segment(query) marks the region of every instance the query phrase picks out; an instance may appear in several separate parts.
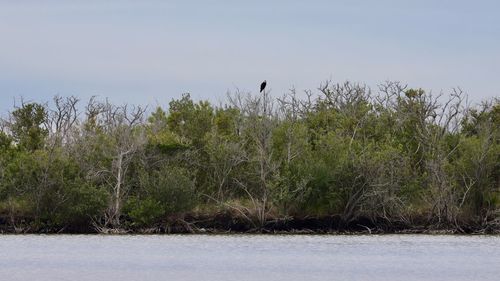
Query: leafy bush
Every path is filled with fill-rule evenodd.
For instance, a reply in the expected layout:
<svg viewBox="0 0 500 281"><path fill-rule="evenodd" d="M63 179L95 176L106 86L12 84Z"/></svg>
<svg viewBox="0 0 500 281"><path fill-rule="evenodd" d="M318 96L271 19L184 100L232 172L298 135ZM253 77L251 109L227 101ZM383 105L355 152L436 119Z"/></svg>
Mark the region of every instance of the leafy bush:
<svg viewBox="0 0 500 281"><path fill-rule="evenodd" d="M149 225L156 222L162 218L172 214L188 211L192 209L196 202L196 197L194 191L194 182L188 175L187 171L181 168L166 166L159 170L148 172L144 171L141 176L140 181L140 188L139 192L128 200L125 211L135 223L142 225Z"/></svg>

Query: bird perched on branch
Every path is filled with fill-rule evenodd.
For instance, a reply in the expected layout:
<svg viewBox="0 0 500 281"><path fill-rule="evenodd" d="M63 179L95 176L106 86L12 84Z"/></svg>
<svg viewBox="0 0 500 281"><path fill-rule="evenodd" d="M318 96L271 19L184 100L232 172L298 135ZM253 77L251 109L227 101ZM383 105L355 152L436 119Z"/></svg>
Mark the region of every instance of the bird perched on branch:
<svg viewBox="0 0 500 281"><path fill-rule="evenodd" d="M264 91L265 88L267 83L265 79L261 84L260 87L260 92Z"/></svg>

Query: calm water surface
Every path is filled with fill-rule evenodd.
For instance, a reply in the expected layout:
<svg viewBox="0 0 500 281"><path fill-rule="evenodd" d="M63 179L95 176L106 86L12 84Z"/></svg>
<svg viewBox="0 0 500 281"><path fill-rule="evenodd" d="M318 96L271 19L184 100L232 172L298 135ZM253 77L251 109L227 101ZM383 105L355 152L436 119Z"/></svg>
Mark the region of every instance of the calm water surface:
<svg viewBox="0 0 500 281"><path fill-rule="evenodd" d="M68 235L40 236L34 235L20 236L0 235L0 280L118 280L122 281L159 280L239 280L385 280L500 280L500 236L436 236L414 235L352 236L208 236L201 235L175 236L130 236Z"/></svg>

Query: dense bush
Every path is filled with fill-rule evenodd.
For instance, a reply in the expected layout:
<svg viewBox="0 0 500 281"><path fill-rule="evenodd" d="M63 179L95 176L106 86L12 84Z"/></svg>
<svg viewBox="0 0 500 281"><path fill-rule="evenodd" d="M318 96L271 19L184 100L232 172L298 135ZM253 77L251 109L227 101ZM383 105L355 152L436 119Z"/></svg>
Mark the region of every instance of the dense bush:
<svg viewBox="0 0 500 281"><path fill-rule="evenodd" d="M0 122L0 216L6 227L51 230L96 228L151 227L191 212L215 212L229 210L257 227L274 218L325 216L336 216L346 223L362 218L378 221L403 222L409 225L423 222L433 226L462 228L473 225L480 228L500 226L500 103L497 98L472 107L465 103L465 94L455 90L446 97L435 97L419 89L408 89L398 83L384 83L376 93L365 86L347 82L342 84L325 83L316 95L308 91L303 100L294 91L279 99L272 99L267 91L257 96L237 92L229 95L227 105L216 107L205 101L196 102L187 94L171 101L168 109L157 108L149 116L143 107L118 106L92 99L85 107L84 114L79 114L78 99L55 97L53 104L24 103Z"/></svg>
<svg viewBox="0 0 500 281"><path fill-rule="evenodd" d="M189 176L188 172L182 168L165 166L157 170L141 173L138 188L134 195L129 198L126 206L127 212L134 222L140 225L151 225L158 222L169 215L190 211L195 206L196 198L194 186L194 182Z"/></svg>

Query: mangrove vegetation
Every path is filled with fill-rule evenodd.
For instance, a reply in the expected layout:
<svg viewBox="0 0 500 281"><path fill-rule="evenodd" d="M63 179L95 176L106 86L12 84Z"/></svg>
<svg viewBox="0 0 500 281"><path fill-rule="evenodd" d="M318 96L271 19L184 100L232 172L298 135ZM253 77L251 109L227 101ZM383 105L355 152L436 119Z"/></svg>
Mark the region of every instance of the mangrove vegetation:
<svg viewBox="0 0 500 281"><path fill-rule="evenodd" d="M378 231L447 230L454 232L498 233L500 226L500 102L497 98L472 105L460 88L438 95L395 82L387 82L374 89L352 82L336 83L328 81L313 91L297 92L293 90L282 96L273 97L265 90L257 95L234 90L221 105L193 100L188 93L170 101L168 108L116 105L98 97L82 102L76 97L57 97L46 103L20 101L0 121L0 232L91 232L110 233L133 232L196 232L253 231L257 232L292 231Z"/></svg>

